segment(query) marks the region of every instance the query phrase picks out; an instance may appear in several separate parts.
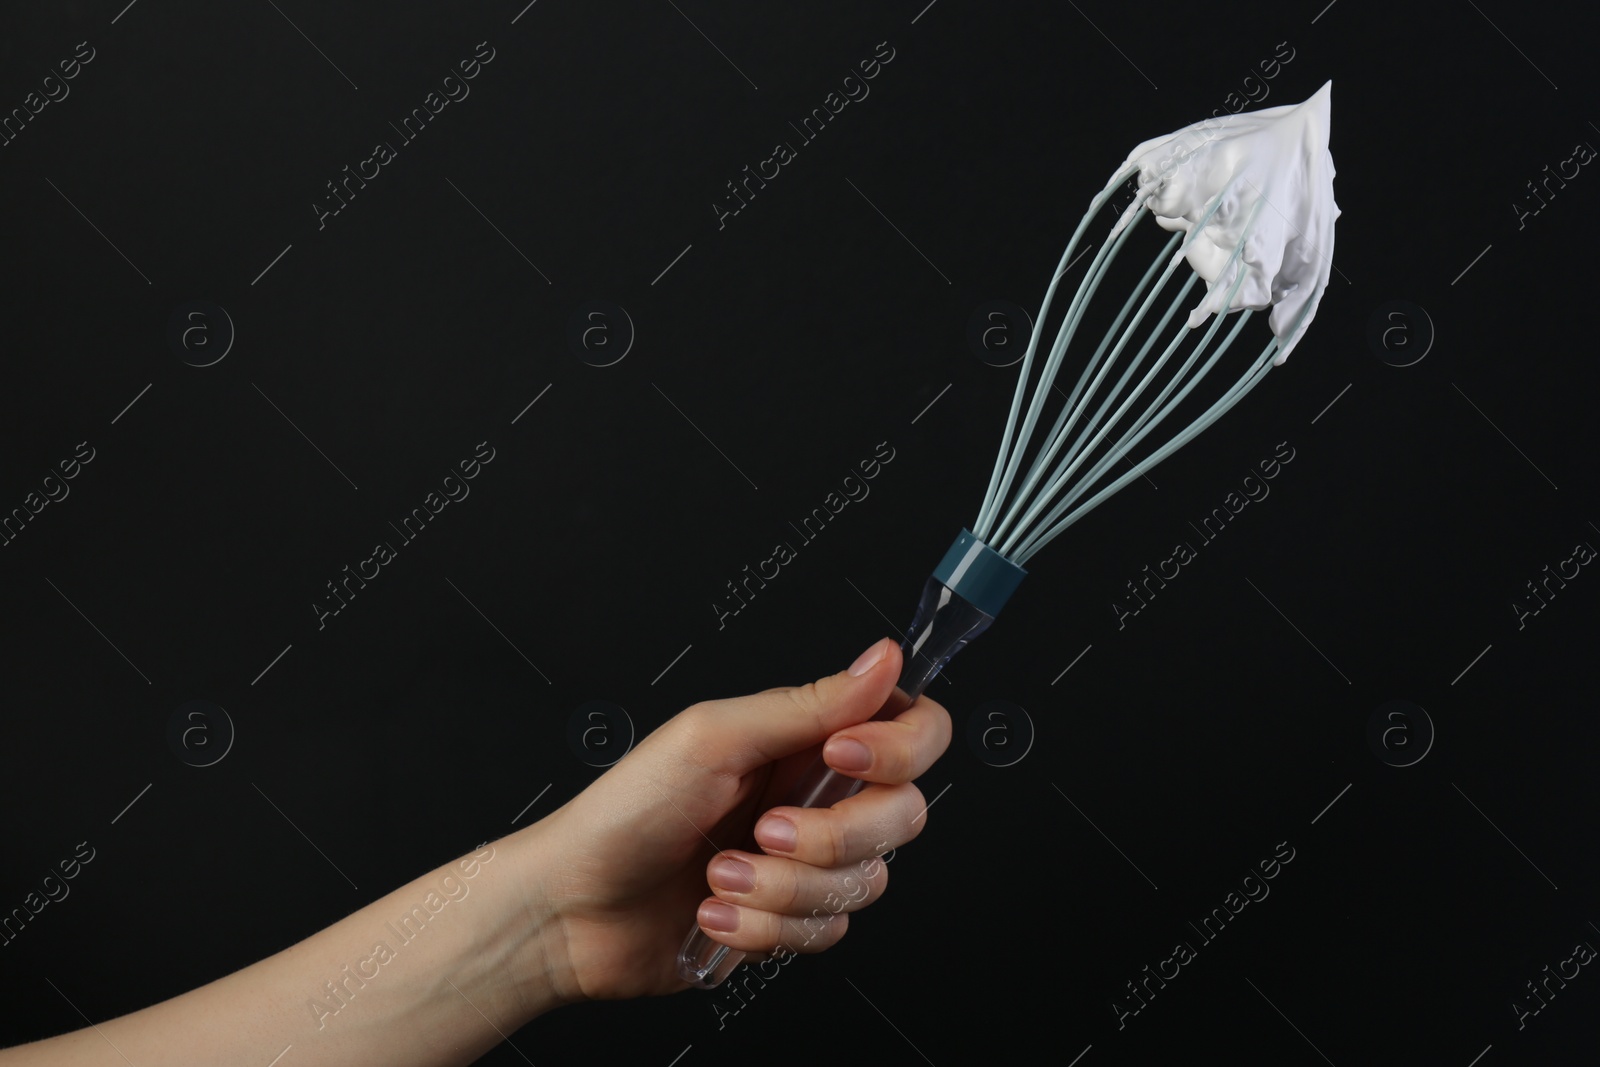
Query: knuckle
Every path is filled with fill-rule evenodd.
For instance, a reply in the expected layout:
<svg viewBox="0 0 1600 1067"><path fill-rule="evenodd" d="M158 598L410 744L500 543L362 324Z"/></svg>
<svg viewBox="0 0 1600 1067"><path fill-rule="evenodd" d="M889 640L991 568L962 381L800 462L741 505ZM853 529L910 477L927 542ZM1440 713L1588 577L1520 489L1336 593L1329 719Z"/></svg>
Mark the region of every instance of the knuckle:
<svg viewBox="0 0 1600 1067"><path fill-rule="evenodd" d="M803 710L810 710L817 705L817 688L815 682L808 682L798 686L788 688L782 691L795 705Z"/></svg>
<svg viewBox="0 0 1600 1067"><path fill-rule="evenodd" d="M679 719L697 722L701 721L709 715L712 709L709 701L697 701L683 709L679 714Z"/></svg>
<svg viewBox="0 0 1600 1067"><path fill-rule="evenodd" d="M749 931L749 943L750 947L763 952L771 951L772 947L781 941L781 918L758 910L750 909L746 914L751 916L750 921L742 923L742 927Z"/></svg>
<svg viewBox="0 0 1600 1067"><path fill-rule="evenodd" d="M680 754L681 758L692 765L710 767L707 755L718 751L716 743L719 733L715 720L715 712L706 703L698 703L686 708L671 720L673 748Z"/></svg>
<svg viewBox="0 0 1600 1067"><path fill-rule="evenodd" d="M824 704L821 692L815 681L785 690L785 694L794 706L811 718L818 733L824 733Z"/></svg>
<svg viewBox="0 0 1600 1067"><path fill-rule="evenodd" d="M913 747L909 733L902 724L868 723L865 729L861 729L857 739L868 747L872 756L870 780L878 783L893 784L905 778L911 762L909 749Z"/></svg>
<svg viewBox="0 0 1600 1067"><path fill-rule="evenodd" d="M793 914L798 910L803 910L802 905L803 888L799 870L792 864L784 864L782 868L783 873L776 879L772 891L774 910L783 914Z"/></svg>
<svg viewBox="0 0 1600 1067"><path fill-rule="evenodd" d="M845 912L830 914L820 907L807 916L790 917L783 920L781 941L789 950L800 953L813 953L821 951L837 943L844 934L848 926L849 918Z"/></svg>
<svg viewBox="0 0 1600 1067"><path fill-rule="evenodd" d="M837 817L829 817L822 820L824 832L820 835L818 860L817 865L825 867L834 867L839 865L842 857L847 854L849 845L849 832L847 823L842 819ZM836 813L828 812L832 816Z"/></svg>
<svg viewBox="0 0 1600 1067"><path fill-rule="evenodd" d="M710 731L712 712L706 702L699 702L689 706L678 713L673 720L674 729L686 743L692 744L704 738Z"/></svg>

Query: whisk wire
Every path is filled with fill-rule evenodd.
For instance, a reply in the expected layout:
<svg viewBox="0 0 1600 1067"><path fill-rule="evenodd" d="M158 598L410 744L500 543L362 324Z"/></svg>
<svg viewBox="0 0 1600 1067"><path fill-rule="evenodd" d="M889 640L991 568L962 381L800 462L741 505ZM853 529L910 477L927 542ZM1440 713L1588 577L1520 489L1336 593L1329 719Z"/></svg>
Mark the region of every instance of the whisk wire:
<svg viewBox="0 0 1600 1067"><path fill-rule="evenodd" d="M1093 439L1085 443L1088 430L1081 434L1057 470L1057 474L1049 488L1029 512L1029 517L1036 514L1064 486L1085 457L1091 454L1113 427L1120 423L1129 408L1144 392L1188 336L1189 330L1178 331L1166 349L1132 392L1125 397L1115 414L1102 424L1101 420L1106 410L1122 390L1127 381L1140 365L1198 279L1192 274L1174 299L1138 354L1109 393L1089 425L1102 427ZM1136 430L1172 391L1183 378L1214 335L1220 323L1220 315L1176 373L1172 375L1143 414L1137 417L1131 430ZM1236 265L1243 247L1242 242L1233 252L1220 275ZM1236 293L1243 276L1241 272L1227 295L1230 303ZM1083 481L1075 496L1094 481L1092 477ZM1254 220L1253 213L1246 223L1246 234ZM1233 338L1231 334L1223 346L1224 351ZM1221 287L1218 284L1209 287L1209 292ZM1131 431L1124 431L1125 439Z"/></svg>
<svg viewBox="0 0 1600 1067"><path fill-rule="evenodd" d="M1223 396L1169 442L1157 449L1127 472L1105 487L1059 522L1031 538L1009 557L1020 566L1037 551L1101 503L1193 439L1229 410L1258 384L1274 366L1273 358L1283 345L1275 336L1265 347L1245 375L1225 392ZM1127 443L1129 449L1150 432L1176 407L1244 327L1253 312L1245 308L1230 334L1208 365L1164 408L1147 421ZM1100 476L1097 472L1089 478L1045 519L1045 525L1051 522ZM1300 329L1310 306L1301 308L1286 336L1292 336ZM1108 456L1097 469L1101 473L1113 458Z"/></svg>
<svg viewBox="0 0 1600 1067"><path fill-rule="evenodd" d="M1215 336L1224 316L1219 314L1214 319L1185 362L1160 391L1155 399L1123 434L1087 478L1082 479L1075 489L1053 509L1042 525L1050 524L1103 475L1109 460L1138 442L1167 416L1210 370L1227 350L1243 325L1243 316L1201 369L1186 382L1178 396L1163 409L1162 402L1174 390ZM1080 451L1074 446L1078 454L1070 463L1064 460L1055 479L1048 488L1028 509L1016 531L996 547L999 552L1009 556L1029 540L1022 537L1022 532L1046 505L1065 485L1076 469L1122 419L1131 405L1147 389L1154 377L1186 338L1186 330L1179 332L1167 349L1134 390L1125 398L1115 414L1105 423L1095 437ZM1260 207L1259 201L1246 220L1242 237L1210 290L1218 289L1229 268L1234 268L1235 278L1228 291L1225 307L1230 306L1246 276L1239 259ZM1114 390L1102 406L1101 414L1120 389L1120 382L1118 390ZM1071 524L1067 523L1054 529L1050 536ZM1041 547L1046 538L1038 541L1037 547Z"/></svg>
<svg viewBox="0 0 1600 1067"><path fill-rule="evenodd" d="M1011 452L1023 394L1020 388L1013 396L996 461L974 531L979 538L985 537L1001 495L1000 482ZM1121 184L1138 173L1138 166L1132 166L1117 174L1091 201L1090 208L1081 220L1068 243L1044 297L1036 322L1042 323L1048 313L1051 301L1070 264L1073 253L1093 217ZM1022 382L1028 379L1041 332L1037 327L1031 336L1023 358L1020 374ZM1124 211L1123 220L1127 219L1140 202L1136 201Z"/></svg>
<svg viewBox="0 0 1600 1067"><path fill-rule="evenodd" d="M1105 394L1096 413L1081 430L1068 453L1057 466L1047 491L1029 503L1043 474L1093 399L1115 362L1139 327L1184 255L1219 208L1230 189L1225 188L1213 198L1199 220L1190 229L1177 252L1169 247L1154 261L1095 352L1050 434L1043 440L1028 475L989 539L1002 555L1008 555L1026 527L1048 503L1142 393L1178 347L1187 331L1181 331L1108 423L1101 424L1102 418L1136 371L1194 283L1193 274L1112 389ZM1062 326L1050 359L1036 385L1020 440L1027 441L1052 385L1059 358L1086 309L1087 303L1099 281L1098 272L1083 283ZM1106 358L1100 359L1125 316L1128 305L1141 293L1162 257L1167 257L1166 269L1143 301L1136 315ZM1107 259L1107 250L1121 245L1133 228L1119 223L1120 231L1107 236L1095 265ZM1024 449L1020 445L1012 456L1000 485L999 499L1004 499ZM1243 247L1242 237L1218 279L1218 283L1227 269L1236 266ZM1229 294L1230 303L1245 275L1241 268ZM1246 236L1257 215L1258 202L1244 225ZM1028 386L1027 378L1018 381L1018 397ZM1082 386L1092 371L1094 380L1086 392ZM1020 517L1021 522L1007 537L1007 531ZM992 523L993 516L980 516L980 521ZM1202 345L1215 333L1215 322Z"/></svg>
<svg viewBox="0 0 1600 1067"><path fill-rule="evenodd" d="M1124 449L1138 443L1142 438L1141 432L1161 408L1163 403L1184 378L1204 347L1197 345L1195 350L1180 369L1164 386L1157 396L1139 417L1125 430L1116 447ZM1106 457L1068 493L1066 499L1068 503L1077 500L1092 486L1097 483L1115 457ZM1240 315L1233 328L1223 342L1218 357L1227 349L1242 330L1251 313L1247 310Z"/></svg>
<svg viewBox="0 0 1600 1067"><path fill-rule="evenodd" d="M1124 303L1112 325L1087 363L1071 394L1067 395L1054 424L1044 439L1048 447L1039 450L1018 493L1019 500L1028 497L1042 472L1065 441L1082 410L1078 401L1090 376L1135 303L1145 291L1163 261L1158 255ZM1182 234L1174 234L1164 250L1164 254L1170 254L1181 239ZM992 533L996 541L1004 535L1006 526L1004 522ZM1137 318L1130 330L1137 328ZM1123 385L1119 380L1117 391ZM1049 387L1055 388L1053 381Z"/></svg>
<svg viewBox="0 0 1600 1067"><path fill-rule="evenodd" d="M1102 489L1054 526L1037 535L1034 541L1018 554L1020 564L1106 499L1196 437L1230 409L1262 380L1272 368L1272 360L1281 345L1275 337L1265 347L1247 374L1210 408L1170 441L1156 450L1124 475ZM1242 321L1252 313L1246 309L1240 316Z"/></svg>
<svg viewBox="0 0 1600 1067"><path fill-rule="evenodd" d="M1255 386L1266 373L1265 367L1284 348L1282 339L1274 338L1241 379L1228 389L1214 405L1209 417L1203 415L1182 432L1175 443L1144 461L1124 480L1119 480L1115 488L1106 492L1106 497L1155 465L1163 458L1195 436L1228 410ZM1119 445L1133 447L1187 395L1187 390L1157 414L1156 407L1176 383L1175 379L1137 423L1131 427ZM1068 502L1075 500L1093 484L1112 460L1108 457L1069 495ZM1251 309L1245 309L1224 343L1224 351L1241 332L1252 313ZM1308 312L1302 307L1295 319L1289 335L1300 328ZM1089 509L1085 505L1078 517ZM1207 368L1202 368L1202 376Z"/></svg>
<svg viewBox="0 0 1600 1067"><path fill-rule="evenodd" d="M1006 500L1021 461L1027 450L1027 442L1034 440L1034 431L1063 358L1074 337L1088 307L1115 259L1131 235L1133 225L1107 236L1091 261L1084 278L1069 304L1036 384L1013 450L1007 462L994 504L995 511L988 516L987 523L991 524L1000 517L1002 503ZM1094 363L1087 364L1069 402L1076 400L1093 371ZM1024 372L1019 379L1014 401L1020 398L1032 376ZM1042 310L1040 323L1035 330L1036 336L1042 332L1043 314Z"/></svg>
<svg viewBox="0 0 1600 1067"><path fill-rule="evenodd" d="M1198 276L1191 274L1113 387L1106 392L1099 408L1082 428L1050 478L1050 488L1035 498L1033 494L1038 478L1066 442L1067 432L1046 440L1046 447L1041 450L1033 471L1019 490L1012 506L993 535L997 544L1003 545L1006 529L1019 518L1025 526L1049 501L1115 423L1182 342L1183 334L1179 333L1110 423L1102 424L1106 411L1121 393L1130 378L1138 369L1198 280ZM1139 314L1123 333L1116 347L1102 365L1085 405L1098 389L1106 373L1141 324L1151 304L1170 278L1174 265L1170 265L1141 308ZM1118 324L1113 324L1091 361L1097 360L1114 335ZM1085 440L1098 429L1099 433L1085 447ZM1034 501L1024 515L1023 508L1029 500ZM1151 266L1158 266L1162 260L1158 257Z"/></svg>
<svg viewBox="0 0 1600 1067"><path fill-rule="evenodd" d="M1279 344L1275 337L1264 349L1241 382L1235 384L1209 409L1198 417L1175 438L1135 464L1131 468L1062 518L1085 493L1096 484L1116 458L1114 454L1106 457L1035 526L1031 534L1007 555L1019 565L1105 500L1148 471L1212 423L1236 403L1269 369ZM1158 411L1152 406L1119 445L1125 449L1137 446L1142 439L1157 428L1199 382L1212 362L1223 355L1253 314L1247 309L1240 312L1234 327L1207 363L1164 408Z"/></svg>

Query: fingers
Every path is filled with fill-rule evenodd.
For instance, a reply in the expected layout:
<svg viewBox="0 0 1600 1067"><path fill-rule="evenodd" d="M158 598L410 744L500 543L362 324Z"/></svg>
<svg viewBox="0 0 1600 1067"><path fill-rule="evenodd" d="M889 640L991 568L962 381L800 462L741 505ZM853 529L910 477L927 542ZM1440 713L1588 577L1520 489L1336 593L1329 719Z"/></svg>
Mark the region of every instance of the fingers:
<svg viewBox="0 0 1600 1067"><path fill-rule="evenodd" d="M848 669L797 687L775 689L740 697L703 702L692 709L697 722L694 734L701 761L725 774L739 775L820 743L832 733L864 721L879 711L894 691L902 663L900 650L893 640L885 637L870 647Z"/></svg>
<svg viewBox="0 0 1600 1067"><path fill-rule="evenodd" d="M848 927L849 915L843 912L832 914L820 909L816 915L787 916L737 906L713 898L703 903L697 917L703 931L714 940L740 951L755 954L771 953L781 946L789 952L809 954L823 951L840 941Z"/></svg>
<svg viewBox="0 0 1600 1067"><path fill-rule="evenodd" d="M755 840L769 856L792 859L820 868L835 868L865 860L914 839L926 824L926 803L920 790L911 783L895 785L874 785L828 808L774 807L764 814L755 826Z"/></svg>
<svg viewBox="0 0 1600 1067"><path fill-rule="evenodd" d="M697 916L701 929L715 941L756 956L781 949L817 953L838 942L848 927L850 914L880 898L888 881L883 854L917 837L926 821L926 801L912 781L926 771L949 746L952 730L949 713L937 702L923 697L906 708L906 695L895 688L903 665L900 647L887 638L875 643L846 670L802 686L771 689L747 696L698 704L690 709L674 739L689 764L728 780L827 742L823 759L837 771L872 784L830 808L777 807L765 813L754 830L761 852L720 852L706 870L714 896L702 902ZM886 707L899 710L893 719L867 721ZM781 784L775 781L772 795L781 795Z"/></svg>
<svg viewBox="0 0 1600 1067"><path fill-rule="evenodd" d="M707 881L718 899L745 908L782 915L805 916L819 909L828 914L858 911L882 896L888 882L888 865L871 859L831 869L818 868L802 862L731 849L719 854L707 866Z"/></svg>
<svg viewBox="0 0 1600 1067"><path fill-rule="evenodd" d="M843 774L871 782L898 784L911 781L925 773L947 748L952 736L951 716L939 703L923 696L892 720L864 722L838 731L826 743L822 753L829 766Z"/></svg>
<svg viewBox="0 0 1600 1067"><path fill-rule="evenodd" d="M707 878L716 896L702 904L697 917L702 929L715 940L748 953L770 953L780 945L791 952L814 953L835 945L848 929L848 916L882 896L888 880L887 865L876 856L828 871L797 861L732 850L718 854L707 867Z"/></svg>
<svg viewBox="0 0 1600 1067"><path fill-rule="evenodd" d="M926 804L915 784L875 784L829 808L774 807L757 824L755 834L766 855L734 850L720 852L707 867L707 880L716 895L702 903L697 917L703 931L717 941L748 953L769 953L781 946L792 952L815 953L832 946L846 933L849 914L878 900L888 884L887 863L895 848L916 837L926 823Z"/></svg>

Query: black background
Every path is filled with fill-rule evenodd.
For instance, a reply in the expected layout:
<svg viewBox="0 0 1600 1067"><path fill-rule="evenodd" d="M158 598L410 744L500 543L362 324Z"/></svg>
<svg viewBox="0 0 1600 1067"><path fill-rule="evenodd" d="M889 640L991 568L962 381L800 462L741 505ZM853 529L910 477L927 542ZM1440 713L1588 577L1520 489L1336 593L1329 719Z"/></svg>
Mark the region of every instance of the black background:
<svg viewBox="0 0 1600 1067"><path fill-rule="evenodd" d="M931 690L956 718L956 741L919 785L936 803L922 838L896 855L895 887L832 952L796 962L721 1027L709 993L559 1010L513 1036L531 1060L969 1062L1043 1046L1060 1062L1497 1063L1592 1063L1600 980L1588 967L1520 1031L1511 1002L1582 940L1598 945L1593 664L1597 579L1586 568L1520 628L1512 599L1600 532L1594 471L1594 247L1600 178L1589 165L1518 225L1528 182L1599 139L1591 10L1504 4L846 4L388 4L338 10L296 4L97 0L6 13L0 103L9 112L85 39L96 57L1 153L8 356L0 386L0 508L9 514L84 440L96 458L0 552L5 626L4 911L85 839L97 857L0 955L1 1042L64 1031L107 1018L176 994L279 950L433 866L552 810L600 774L567 745L568 716L590 699L620 704L641 736L690 703L832 673L908 616L922 579L980 502L1018 368L986 365L965 342L972 310L998 298L1033 309L1087 201L1135 143L1236 105L1259 61L1292 48L1262 105L1298 102L1332 78L1338 269L1307 339L1235 412L1042 552L1002 619ZM496 452L470 490L321 630L310 605L483 440ZM1120 630L1110 604L1283 441L1296 457L1213 545ZM896 458L781 576L719 630L712 602L883 441ZM1112 1003L1282 841L1295 858L1213 944L1121 1029ZM894 60L749 206L719 229L712 203L885 40ZM311 204L483 40L496 58L322 230ZM169 717L196 698L224 707L238 734L221 763L193 768L166 741ZM194 368L166 340L173 310L196 299L225 307L238 336L220 363ZM1389 767L1366 740L1370 716L1393 698L1424 707L1437 735L1420 763ZM568 320L588 300L620 304L637 334L624 360L597 368L568 347ZM981 759L965 731L990 699L1025 707L1037 735L1019 763ZM1421 362L1396 368L1367 342L1374 315L1420 345L1424 321L1382 319L1394 299L1421 306L1437 335Z"/></svg>

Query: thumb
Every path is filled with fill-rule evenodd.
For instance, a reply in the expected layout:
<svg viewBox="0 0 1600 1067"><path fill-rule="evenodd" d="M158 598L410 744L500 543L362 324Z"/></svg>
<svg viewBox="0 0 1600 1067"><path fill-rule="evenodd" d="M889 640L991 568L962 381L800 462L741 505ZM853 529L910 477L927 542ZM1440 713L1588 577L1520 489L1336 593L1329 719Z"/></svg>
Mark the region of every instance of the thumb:
<svg viewBox="0 0 1600 1067"><path fill-rule="evenodd" d="M836 731L872 718L891 697L902 668L902 654L896 642L886 637L873 644L846 670L797 687L771 690L747 696L710 701L701 705L715 752L706 754L726 773L740 775L820 743Z"/></svg>

